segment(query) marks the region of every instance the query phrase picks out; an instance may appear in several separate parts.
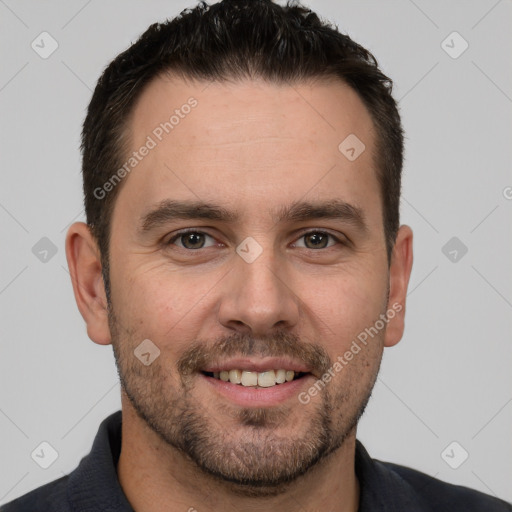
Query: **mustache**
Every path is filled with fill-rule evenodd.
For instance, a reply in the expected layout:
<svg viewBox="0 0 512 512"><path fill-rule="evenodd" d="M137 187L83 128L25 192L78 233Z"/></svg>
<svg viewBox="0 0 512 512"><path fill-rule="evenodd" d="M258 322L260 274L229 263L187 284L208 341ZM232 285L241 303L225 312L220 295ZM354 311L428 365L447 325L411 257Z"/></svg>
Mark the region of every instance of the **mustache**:
<svg viewBox="0 0 512 512"><path fill-rule="evenodd" d="M308 365L315 374L322 376L332 365L332 361L323 347L317 343L309 341L303 341L298 335L284 331L278 331L261 337L256 337L248 333L235 333L229 336L219 338L213 341L203 342L197 341L183 353L177 362L177 368L180 376L187 376L199 371L212 364L220 361L225 358L237 356L282 357L287 356L298 360Z"/></svg>

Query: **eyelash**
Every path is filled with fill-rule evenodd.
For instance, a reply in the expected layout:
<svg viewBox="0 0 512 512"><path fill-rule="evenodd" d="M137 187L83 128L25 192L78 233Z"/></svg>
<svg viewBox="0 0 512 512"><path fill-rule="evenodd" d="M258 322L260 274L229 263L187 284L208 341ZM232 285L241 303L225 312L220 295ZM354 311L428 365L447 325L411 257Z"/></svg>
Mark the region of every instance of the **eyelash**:
<svg viewBox="0 0 512 512"><path fill-rule="evenodd" d="M167 241L164 245L169 246L171 245L182 236L191 233L196 234L200 234L208 236L214 238L213 236L205 232L195 229L191 228L177 232L174 236ZM319 230L311 230L302 233L297 240L301 239L308 235L313 234L320 234L329 236L332 239L339 244L345 245L345 242L336 236L331 233L327 231ZM206 248L193 249L189 249L182 247L178 247L191 252L200 250ZM317 252L320 249L309 249ZM329 246L321 249L327 249L333 246ZM305 249L308 249L306 246Z"/></svg>

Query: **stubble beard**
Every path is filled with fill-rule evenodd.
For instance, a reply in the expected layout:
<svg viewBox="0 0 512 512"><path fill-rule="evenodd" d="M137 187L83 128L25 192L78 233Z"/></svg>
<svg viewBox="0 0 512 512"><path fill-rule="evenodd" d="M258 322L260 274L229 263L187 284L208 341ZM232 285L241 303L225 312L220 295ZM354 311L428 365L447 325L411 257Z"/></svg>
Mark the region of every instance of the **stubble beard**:
<svg viewBox="0 0 512 512"><path fill-rule="evenodd" d="M269 497L284 493L291 485L341 447L348 436L355 432L356 426L368 403L380 366L380 357L367 379L364 389L336 384L336 378L317 395L319 399L306 405L297 402L292 408L304 414L301 431L289 420L290 406L267 408L243 408L227 404L217 407L218 414L212 416L193 396L193 370L207 354L204 343L199 343L182 355L176 366L181 369L180 386L170 384L169 371L162 367L160 357L149 366L145 366L132 354L136 344L134 333L126 329L124 339L119 336L120 326L112 308L109 309L109 321L116 364L122 388L137 415L169 446L181 453L203 474L236 495L250 497ZM321 346L303 342L288 333L280 333L261 344L246 336L238 335L215 342L216 354L231 355L235 352L240 355L299 355L322 374L333 364ZM228 429L222 423L227 418L238 427ZM285 436L275 433L284 426L289 425ZM368 372L368 364L361 355L361 368ZM355 370L352 375L361 377Z"/></svg>

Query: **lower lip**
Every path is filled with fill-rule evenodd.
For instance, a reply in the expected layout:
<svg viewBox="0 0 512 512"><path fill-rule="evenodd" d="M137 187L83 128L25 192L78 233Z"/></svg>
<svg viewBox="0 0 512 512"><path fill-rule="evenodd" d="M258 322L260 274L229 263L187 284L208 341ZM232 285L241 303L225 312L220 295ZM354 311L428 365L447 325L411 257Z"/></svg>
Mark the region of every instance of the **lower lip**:
<svg viewBox="0 0 512 512"><path fill-rule="evenodd" d="M239 384L235 384L201 374L200 376L208 386L211 386L213 390L229 400L241 406L251 407L267 407L280 404L293 397L297 398L301 390L307 386L314 377L310 373L298 379L266 388L258 387L246 387Z"/></svg>

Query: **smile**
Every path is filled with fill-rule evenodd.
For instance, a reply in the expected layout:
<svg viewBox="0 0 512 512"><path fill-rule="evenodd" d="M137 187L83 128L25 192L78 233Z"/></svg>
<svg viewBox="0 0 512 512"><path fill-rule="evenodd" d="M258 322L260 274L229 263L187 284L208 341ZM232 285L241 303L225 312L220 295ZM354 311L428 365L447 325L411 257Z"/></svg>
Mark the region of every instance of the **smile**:
<svg viewBox="0 0 512 512"><path fill-rule="evenodd" d="M305 372L298 372L291 370L279 369L274 371L273 369L260 372L234 369L217 372L201 372L205 375L222 381L247 387L255 387L266 388L271 387L298 379L305 375Z"/></svg>

